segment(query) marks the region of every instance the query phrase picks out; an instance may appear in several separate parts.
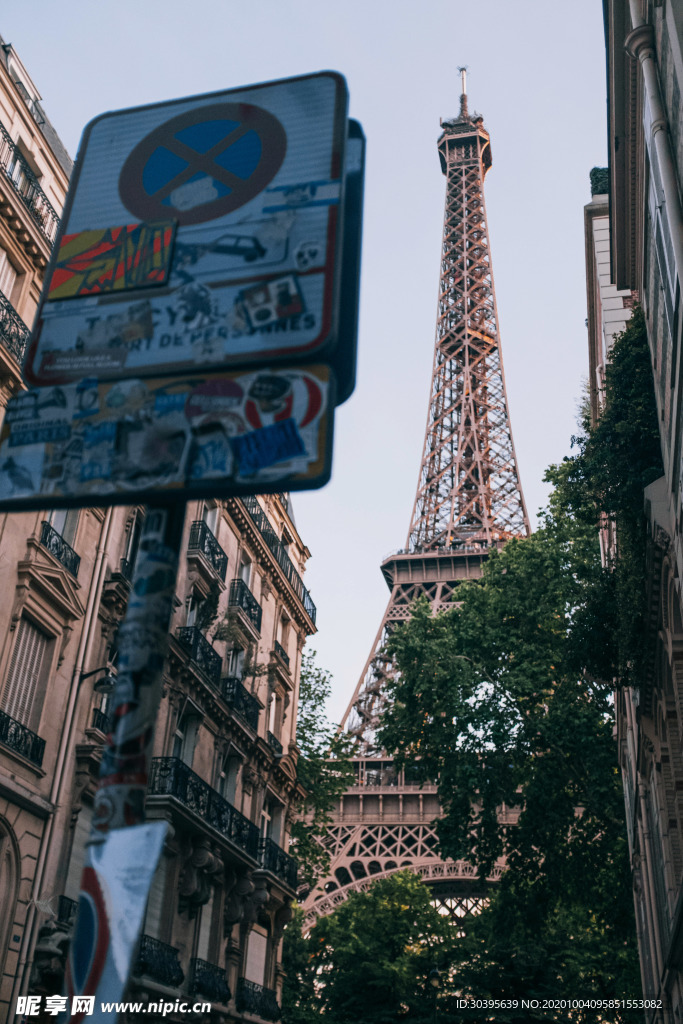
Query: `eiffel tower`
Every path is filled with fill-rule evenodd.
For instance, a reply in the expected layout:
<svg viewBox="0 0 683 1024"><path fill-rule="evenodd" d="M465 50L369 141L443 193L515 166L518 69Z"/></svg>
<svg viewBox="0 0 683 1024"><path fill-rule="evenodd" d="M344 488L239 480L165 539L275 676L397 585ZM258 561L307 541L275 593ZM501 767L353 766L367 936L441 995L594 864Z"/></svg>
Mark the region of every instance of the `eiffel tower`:
<svg viewBox="0 0 683 1024"><path fill-rule="evenodd" d="M489 551L512 538L529 535L529 523L519 478L508 412L483 190L484 177L491 165L490 138L480 115L468 113L465 69L460 69L462 88L459 117L442 122L437 151L447 180L435 346L426 431L416 496L405 547L382 561L381 570L390 590L389 604L341 726L356 740L356 785L344 794L324 842L333 859L329 875L309 897L304 905L309 925L343 901L350 891L368 887L377 878L409 866L428 882L436 899L454 916L476 911L504 867L499 863L488 880L479 878L475 868L466 862L442 861L436 852L437 838L432 822L440 814L435 785L418 786L406 772L396 771L391 758L379 746L375 735L384 704L384 681L393 668L383 649L393 627L409 618L413 601L426 595L435 614L450 607L461 581L480 577Z"/></svg>

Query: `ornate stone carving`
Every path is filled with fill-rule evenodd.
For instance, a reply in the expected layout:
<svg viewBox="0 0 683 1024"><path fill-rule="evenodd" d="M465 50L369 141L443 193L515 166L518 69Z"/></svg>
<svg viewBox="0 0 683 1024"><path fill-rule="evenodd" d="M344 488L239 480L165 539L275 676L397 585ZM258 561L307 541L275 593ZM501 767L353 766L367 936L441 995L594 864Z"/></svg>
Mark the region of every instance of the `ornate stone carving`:
<svg viewBox="0 0 683 1024"><path fill-rule="evenodd" d="M178 887L179 903L179 912L187 911L191 918L195 916L199 908L207 903L210 897L212 886L216 884L225 867L218 853L211 849L208 840L201 838L188 838L181 846L181 854L183 861Z"/></svg>

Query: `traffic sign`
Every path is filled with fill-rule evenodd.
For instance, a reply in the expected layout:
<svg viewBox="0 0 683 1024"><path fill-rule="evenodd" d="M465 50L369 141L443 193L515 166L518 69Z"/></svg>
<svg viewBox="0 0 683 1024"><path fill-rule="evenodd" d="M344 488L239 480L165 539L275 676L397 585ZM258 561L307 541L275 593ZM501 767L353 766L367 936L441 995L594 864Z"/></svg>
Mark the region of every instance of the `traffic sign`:
<svg viewBox="0 0 683 1024"><path fill-rule="evenodd" d="M357 141L348 145L347 92L343 77L331 71L313 75L102 115L85 128L56 250L25 364L26 377L34 385L64 384L88 375L108 379L190 373L197 370L324 361L336 367L342 401L352 389L352 359L346 350L355 352L355 315L347 309L343 315L354 323L353 332L341 325L342 266L358 260L348 210L360 218L358 197L346 202L349 182L358 180L357 159L346 160ZM110 231L121 237L143 236L153 230L164 231L167 274L122 273L113 251L91 242Z"/></svg>
<svg viewBox="0 0 683 1024"><path fill-rule="evenodd" d="M327 365L214 373L197 373L186 376L102 381L88 377L76 383L29 390L15 397L9 405L0 436L0 489L4 511L76 506L142 503L167 496L183 500L205 497L221 497L323 486L330 475L335 383Z"/></svg>

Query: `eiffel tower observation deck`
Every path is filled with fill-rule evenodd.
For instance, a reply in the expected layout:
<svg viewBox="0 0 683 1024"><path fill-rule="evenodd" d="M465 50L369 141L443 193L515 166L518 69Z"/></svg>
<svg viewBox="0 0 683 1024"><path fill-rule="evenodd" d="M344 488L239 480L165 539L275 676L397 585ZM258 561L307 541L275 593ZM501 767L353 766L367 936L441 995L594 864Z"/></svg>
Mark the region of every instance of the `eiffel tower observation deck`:
<svg viewBox="0 0 683 1024"><path fill-rule="evenodd" d="M408 867L425 877L437 899L455 916L475 910L504 866L498 865L489 879L479 879L475 868L464 862L442 861L436 852L437 840L432 822L440 814L436 786L414 784L407 773L396 771L391 757L379 747L375 733L385 704L384 681L393 668L383 649L389 633L411 616L411 605L419 596L426 596L435 614L450 607L460 581L480 577L488 552L511 538L529 535L529 523L519 477L508 411L484 198L484 178L492 163L490 137L479 114L469 115L465 69L460 69L462 87L459 116L442 122L437 151L447 180L435 346L426 429L416 495L405 547L385 559L380 566L390 591L389 604L341 725L356 741L356 784L343 795L325 842L332 859L329 876L308 896L305 908L309 925L343 901L350 891L366 888L377 878Z"/></svg>

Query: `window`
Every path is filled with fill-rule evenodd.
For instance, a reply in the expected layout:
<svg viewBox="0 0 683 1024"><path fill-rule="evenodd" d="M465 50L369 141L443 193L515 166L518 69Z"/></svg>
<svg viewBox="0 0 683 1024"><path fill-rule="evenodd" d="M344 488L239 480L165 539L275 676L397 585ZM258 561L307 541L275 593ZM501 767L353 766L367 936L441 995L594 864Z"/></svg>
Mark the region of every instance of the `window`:
<svg viewBox="0 0 683 1024"><path fill-rule="evenodd" d="M225 754L220 762L218 774L215 787L222 797L230 803L234 805L235 800L237 781L242 762L240 757L233 749Z"/></svg>
<svg viewBox="0 0 683 1024"><path fill-rule="evenodd" d="M144 515L139 511L135 511L129 520L127 526L127 534L124 558L130 563L132 569L137 555L144 519Z"/></svg>
<svg viewBox="0 0 683 1024"><path fill-rule="evenodd" d="M197 957L205 961L211 961L210 951L211 952L210 946L214 901L214 892L212 888L208 902L202 907L200 913L199 932L197 944Z"/></svg>
<svg viewBox="0 0 683 1024"><path fill-rule="evenodd" d="M281 831L283 806L275 800L270 798L265 801L261 814L260 823L260 833L262 839L272 839L274 842L279 843Z"/></svg>
<svg viewBox="0 0 683 1024"><path fill-rule="evenodd" d="M187 611L186 624L188 627L197 625L199 613L204 601L203 596L193 589L187 600Z"/></svg>
<svg viewBox="0 0 683 1024"><path fill-rule="evenodd" d="M280 697L273 693L270 701L268 730L275 736L279 737L281 722L281 706L282 702Z"/></svg>
<svg viewBox="0 0 683 1024"><path fill-rule="evenodd" d="M3 711L18 721L36 731L41 708L42 683L49 667L48 652L51 638L22 616L18 624L1 705Z"/></svg>
<svg viewBox="0 0 683 1024"><path fill-rule="evenodd" d="M72 546L74 542L79 519L79 509L61 509L55 510L49 513L48 521L52 527L61 537L66 543Z"/></svg>
<svg viewBox="0 0 683 1024"><path fill-rule="evenodd" d="M250 587L251 579L252 563L251 559L247 553L243 551L240 556L240 561L239 576L248 588Z"/></svg>
<svg viewBox="0 0 683 1024"><path fill-rule="evenodd" d="M264 984L268 944L268 937L265 929L258 925L254 925L249 933L244 974L244 978L263 987Z"/></svg>
<svg viewBox="0 0 683 1024"><path fill-rule="evenodd" d="M148 898L143 931L154 938L160 938L165 904L167 900L166 886L167 858L162 854L161 858L153 878Z"/></svg>
<svg viewBox="0 0 683 1024"><path fill-rule="evenodd" d="M228 653L228 676L236 677L241 680L244 674L245 652L243 648L235 647Z"/></svg>
<svg viewBox="0 0 683 1024"><path fill-rule="evenodd" d="M203 520L215 538L217 535L219 509L218 505L207 505L204 506L203 516Z"/></svg>
<svg viewBox="0 0 683 1024"><path fill-rule="evenodd" d="M193 708L187 708L179 717L174 737L172 756L181 760L190 767L192 766L197 735L201 717Z"/></svg>
<svg viewBox="0 0 683 1024"><path fill-rule="evenodd" d="M12 294L17 277L17 272L10 262L6 252L0 248L0 291L11 303L12 299Z"/></svg>
<svg viewBox="0 0 683 1024"><path fill-rule="evenodd" d="M90 836L93 812L91 806L84 804L81 809L75 824L67 877L64 893L70 899L78 900L82 872L84 864L86 845Z"/></svg>

